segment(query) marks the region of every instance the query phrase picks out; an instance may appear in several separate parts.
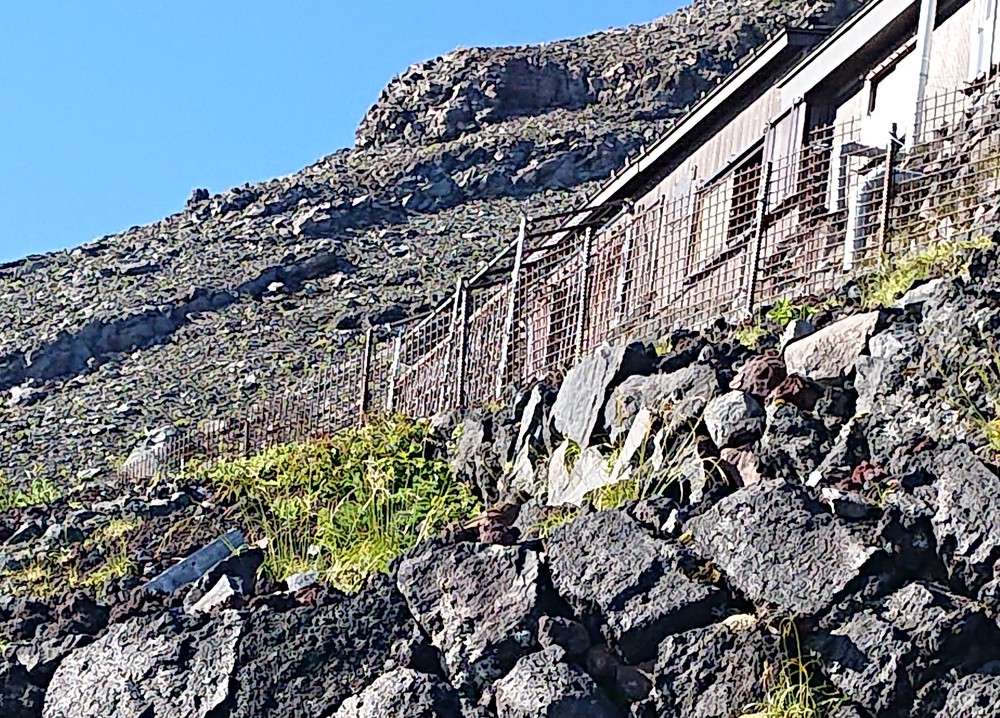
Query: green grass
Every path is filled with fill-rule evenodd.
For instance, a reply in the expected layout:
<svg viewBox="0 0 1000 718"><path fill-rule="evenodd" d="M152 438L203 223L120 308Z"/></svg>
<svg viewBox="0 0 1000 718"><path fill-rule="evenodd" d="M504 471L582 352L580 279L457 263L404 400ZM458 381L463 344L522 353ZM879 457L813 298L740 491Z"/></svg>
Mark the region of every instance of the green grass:
<svg viewBox="0 0 1000 718"><path fill-rule="evenodd" d="M745 707L739 718L824 718L829 715L844 702L844 698L827 685L822 685L815 675L817 662L802 657L797 631L791 621L785 621L781 627L787 651L791 654L789 658L771 667L764 677L766 692L764 700Z"/></svg>
<svg viewBox="0 0 1000 718"><path fill-rule="evenodd" d="M941 241L914 255L893 261L883 260L880 267L862 279L859 283L862 293L862 302L867 309L892 305L900 298L918 281L933 277L959 274L968 268L969 252L975 249L986 249L993 245L989 237L978 237L973 239L952 241Z"/></svg>
<svg viewBox="0 0 1000 718"><path fill-rule="evenodd" d="M26 491L16 488L13 483L0 471L0 512L33 506L45 506L55 501L61 494L57 486L49 480L36 478L32 479Z"/></svg>
<svg viewBox="0 0 1000 718"><path fill-rule="evenodd" d="M534 533L540 538L548 538L557 528L570 522L579 516L580 512L579 508L572 506L562 506L548 509L543 516L532 528Z"/></svg>
<svg viewBox="0 0 1000 718"><path fill-rule="evenodd" d="M471 489L454 478L445 460L434 455L429 425L400 417L374 419L362 428L348 430L321 441L281 445L249 458L226 462L199 473L227 500L239 505L247 529L267 539L268 552L264 570L279 581L294 572L307 569L319 571L336 588L355 591L369 574L386 570L390 561L451 522L468 519L481 509Z"/></svg>

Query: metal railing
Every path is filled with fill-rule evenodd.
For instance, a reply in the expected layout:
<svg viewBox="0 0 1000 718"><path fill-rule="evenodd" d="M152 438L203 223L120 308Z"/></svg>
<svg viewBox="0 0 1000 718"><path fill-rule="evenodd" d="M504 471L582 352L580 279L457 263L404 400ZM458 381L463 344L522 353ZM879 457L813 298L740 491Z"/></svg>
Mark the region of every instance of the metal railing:
<svg viewBox="0 0 1000 718"><path fill-rule="evenodd" d="M201 461L252 455L276 444L324 436L382 412L424 416L500 401L535 381L558 382L575 361L604 342L657 337L677 327L702 325L721 317L739 320L764 303L835 290L847 277L875 266L887 257L918 250L937 241L993 232L987 210L1000 202L1000 96L994 83L925 98L922 137L909 142L890 131L880 147L863 144L864 117L812 130L804 147L785 157L765 159L762 150L752 154L731 171L680 197L657 197L639 204L623 203L523 220L513 241L475 276L458 282L454 294L428 316L396 325L368 329L342 350L334 367L303 379L298 389L238 418L215 422L167 440L119 470L123 477L138 478L180 469L195 456Z"/></svg>

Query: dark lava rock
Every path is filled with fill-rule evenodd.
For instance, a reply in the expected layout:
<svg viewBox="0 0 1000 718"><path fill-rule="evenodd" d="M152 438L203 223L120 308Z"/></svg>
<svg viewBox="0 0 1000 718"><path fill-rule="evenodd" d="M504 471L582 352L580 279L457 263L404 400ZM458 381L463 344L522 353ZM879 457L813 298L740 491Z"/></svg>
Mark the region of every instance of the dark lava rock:
<svg viewBox="0 0 1000 718"><path fill-rule="evenodd" d="M983 718L996 715L1000 701L1000 666L995 666L996 670L989 672L981 671L959 678L948 692L943 707L933 718Z"/></svg>
<svg viewBox="0 0 1000 718"><path fill-rule="evenodd" d="M391 576L378 576L359 594L336 597L330 604L297 608L282 612L263 610L252 612L248 617L234 672L233 718L257 718L264 715L280 718L319 715L337 708L349 696L358 694L383 672L386 662L392 658L394 644L410 637L415 627Z"/></svg>
<svg viewBox="0 0 1000 718"><path fill-rule="evenodd" d="M539 618L543 612L543 589L540 579L541 562L538 553L524 545L510 547L467 543L448 545L433 541L420 547L399 563L398 584L412 614L440 651L451 683L462 690L475 693L510 669L519 658L537 646L536 633Z"/></svg>
<svg viewBox="0 0 1000 718"><path fill-rule="evenodd" d="M861 572L876 550L865 544L828 514L823 507L796 488L778 481L768 481L744 488L723 499L706 512L690 521L686 527L692 534L696 550L724 571L730 583L756 605L770 605L799 616L818 613L835 601Z"/></svg>
<svg viewBox="0 0 1000 718"><path fill-rule="evenodd" d="M728 596L718 588L689 578L681 568L686 565L694 570L696 563L686 550L674 543L655 538L623 511L604 511L587 515L557 529L548 542L547 551L553 584L560 595L587 622L598 627L628 662L640 662L655 655L656 646L664 636L711 622L714 610L726 604Z"/></svg>
<svg viewBox="0 0 1000 718"><path fill-rule="evenodd" d="M811 472L819 466L834 444L837 432L821 419L787 403L769 406L767 426L761 439L753 447L765 476L782 479L795 483L804 483Z"/></svg>
<svg viewBox="0 0 1000 718"><path fill-rule="evenodd" d="M463 712L458 694L442 678L421 673L405 668L400 668L381 676L356 697L347 698L332 718L462 718Z"/></svg>
<svg viewBox="0 0 1000 718"><path fill-rule="evenodd" d="M45 694L44 689L34 684L29 677L27 671L21 666L8 663L0 663L0 714L6 718L37 718L41 715Z"/></svg>
<svg viewBox="0 0 1000 718"><path fill-rule="evenodd" d="M761 404L771 393L788 376L784 361L780 356L770 354L751 357L740 369L730 384L730 389L742 391L751 395Z"/></svg>
<svg viewBox="0 0 1000 718"><path fill-rule="evenodd" d="M153 620L137 619L111 627L105 635L90 645L72 652L57 668L46 693L43 718L134 718L138 715L172 715L206 718L225 703L229 693L243 621L236 613L228 612L210 622L198 624L166 613Z"/></svg>
<svg viewBox="0 0 1000 718"><path fill-rule="evenodd" d="M740 616L746 619L745 625L734 621L701 628L668 637L659 647L659 653L652 671L653 690L646 700L633 706L632 717L637 718L659 718L663 716L696 716L703 717L728 716L763 697L762 679L768 666L772 665L782 657L778 638L761 630L750 616Z"/></svg>
<svg viewBox="0 0 1000 718"><path fill-rule="evenodd" d="M556 648L549 648L539 652L523 657L505 677L495 683L494 687L498 718L536 718L541 715L550 718L620 718L623 714L607 697L588 675L578 668L562 661L563 652Z"/></svg>
<svg viewBox="0 0 1000 718"><path fill-rule="evenodd" d="M959 445L935 457L934 470L937 475L937 509L932 521L940 552L954 578L963 583L972 594L992 576L993 565L1000 556L1000 477L977 458L966 445Z"/></svg>
<svg viewBox="0 0 1000 718"><path fill-rule="evenodd" d="M539 619L538 630L538 639L541 647L551 647L556 646L561 648L569 655L574 656L584 654L590 646L590 639L586 628L581 624L573 620L560 617L543 616Z"/></svg>
<svg viewBox="0 0 1000 718"><path fill-rule="evenodd" d="M833 630L810 637L805 644L821 657L825 672L831 682L849 698L877 716L909 716L908 709L921 685L952 670L964 672L1000 655L1000 628L972 603L927 585L915 583L902 588L877 604L854 615Z"/></svg>

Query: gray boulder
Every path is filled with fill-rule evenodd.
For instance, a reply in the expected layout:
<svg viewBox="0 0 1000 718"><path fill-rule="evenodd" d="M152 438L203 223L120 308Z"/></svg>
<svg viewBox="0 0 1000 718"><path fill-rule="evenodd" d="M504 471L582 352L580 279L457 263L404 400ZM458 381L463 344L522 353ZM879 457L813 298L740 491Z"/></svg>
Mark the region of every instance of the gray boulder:
<svg viewBox="0 0 1000 718"><path fill-rule="evenodd" d="M334 714L334 718L462 718L463 714L458 694L443 679L406 668L400 668L381 676L360 694L347 699Z"/></svg>
<svg viewBox="0 0 1000 718"><path fill-rule="evenodd" d="M973 591L992 576L993 564L1000 556L1000 477L978 459L966 445L960 444L934 458L934 470L937 475L937 509L931 521L939 549L951 573Z"/></svg>
<svg viewBox="0 0 1000 718"><path fill-rule="evenodd" d="M43 718L134 718L145 715L199 718L210 716L227 699L243 622L236 612L225 612L216 619L197 627L169 614L162 614L152 621L136 619L111 627L105 635L94 643L71 653L55 672L45 698Z"/></svg>
<svg viewBox="0 0 1000 718"><path fill-rule="evenodd" d="M495 683L494 688L498 718L620 718L622 714L587 674L578 668L562 661L564 654L559 648L548 648L540 652L523 657L505 677Z"/></svg>
<svg viewBox="0 0 1000 718"><path fill-rule="evenodd" d="M847 317L821 330L790 343L784 350L784 358L789 374L798 374L816 381L830 380L849 375L853 371L857 358L866 350L868 341L874 332L880 316L877 311Z"/></svg>
<svg viewBox="0 0 1000 718"><path fill-rule="evenodd" d="M708 718L736 715L739 710L763 698L763 678L767 669L777 663L782 656L778 638L759 627L753 617L737 615L721 623L670 636L661 643L651 672L653 688L647 699L633 706L634 718L659 718L663 716L686 716Z"/></svg>
<svg viewBox="0 0 1000 718"><path fill-rule="evenodd" d="M732 448L746 445L760 437L765 426L764 410L750 394L740 391L732 391L710 400L706 407L703 420L710 435L718 448Z"/></svg>
<svg viewBox="0 0 1000 718"><path fill-rule="evenodd" d="M535 648L537 624L541 611L540 559L537 552L522 545L512 547L466 543L443 546L433 542L425 545L401 561L398 572L398 585L414 617L440 651L451 683L462 690L478 691L510 669L517 658Z"/></svg>
<svg viewBox="0 0 1000 718"><path fill-rule="evenodd" d="M720 501L703 514L689 521L685 528L692 533L695 550L724 571L730 583L756 605L770 605L799 616L816 614L832 603L862 571L876 550L864 544L826 512L823 507L796 488L778 481L767 481L741 489Z"/></svg>
<svg viewBox="0 0 1000 718"><path fill-rule="evenodd" d="M596 447L588 447L582 450L570 469L566 468L568 443L564 442L552 454L549 464L547 503L551 506L559 506L569 504L580 506L588 493L610 483L610 472L605 458Z"/></svg>
<svg viewBox="0 0 1000 718"><path fill-rule="evenodd" d="M552 409L552 419L558 432L581 447L587 447L600 417L600 413L611 391L626 378L635 375L649 375L654 369L655 353L647 351L641 344L628 345L620 344L616 346L604 345L571 369L564 378Z"/></svg>
<svg viewBox="0 0 1000 718"><path fill-rule="evenodd" d="M977 672L958 679L948 692L944 705L934 718L979 718L995 715L1000 702L1000 671L996 672Z"/></svg>
<svg viewBox="0 0 1000 718"><path fill-rule="evenodd" d="M719 383L715 370L707 364L697 363L666 374L655 374L648 376L632 376L621 383L613 392L605 408L605 422L613 441L628 430L640 409L645 408L663 421L665 431L672 433L682 426L700 418L708 401L720 392Z"/></svg>
<svg viewBox="0 0 1000 718"><path fill-rule="evenodd" d="M656 645L667 635L712 622L713 611L726 604L727 596L719 588L689 578L681 568L694 563L683 548L671 542L655 538L622 511L605 511L587 515L557 529L549 540L547 550L553 585L578 615L599 628L628 662L640 662L655 654Z"/></svg>
<svg viewBox="0 0 1000 718"><path fill-rule="evenodd" d="M853 615L830 631L818 633L807 640L807 646L821 657L827 678L847 697L875 715L897 715L899 707L911 705L921 685L954 669L966 671L1000 655L1000 630L975 604L926 585L910 584L878 603Z"/></svg>

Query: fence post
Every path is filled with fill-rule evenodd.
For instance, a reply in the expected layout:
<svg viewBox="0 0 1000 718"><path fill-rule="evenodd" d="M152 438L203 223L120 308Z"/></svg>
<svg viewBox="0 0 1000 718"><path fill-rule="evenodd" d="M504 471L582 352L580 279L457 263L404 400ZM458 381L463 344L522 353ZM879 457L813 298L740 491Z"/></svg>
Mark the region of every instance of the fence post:
<svg viewBox="0 0 1000 718"><path fill-rule="evenodd" d="M630 267L635 231L634 204L629 202L627 206L628 219L626 220L625 235L621 256L621 265L617 284L613 310L614 322L615 326L610 331L615 332L622 322L622 313L630 280Z"/></svg>
<svg viewBox="0 0 1000 718"><path fill-rule="evenodd" d="M470 292L467 281L460 280L459 285L457 328L458 328L458 338L456 349L458 353L457 362L457 379L458 383L456 408L463 410L467 409L468 389L467 364L468 356L470 306L469 300Z"/></svg>
<svg viewBox="0 0 1000 718"><path fill-rule="evenodd" d="M515 323L515 314L518 307L518 299L527 228L527 216L522 215L516 244L514 265L510 283L510 293L507 310L501 341L500 359L495 388L494 397L499 398L503 393L510 364Z"/></svg>
<svg viewBox="0 0 1000 718"><path fill-rule="evenodd" d="M448 374L452 369L452 362L453 352L459 342L460 325L460 307L464 280L460 278L456 284L456 288L452 303L452 313L448 336L449 345L445 354L446 358L443 364L442 373L438 378L439 382L438 412L442 413L447 410L447 396Z"/></svg>
<svg viewBox="0 0 1000 718"><path fill-rule="evenodd" d="M362 358L360 382L359 411L358 425L360 426L364 424L367 418L367 413L369 406L370 373L373 348L373 327L366 329Z"/></svg>
<svg viewBox="0 0 1000 718"><path fill-rule="evenodd" d="M892 181L896 163L898 151L897 125L893 122L889 135L886 151L886 167L883 179L881 211L879 221L878 235L880 250L883 255L890 255L889 236L890 212L892 201Z"/></svg>
<svg viewBox="0 0 1000 718"><path fill-rule="evenodd" d="M767 161L761 168L761 180L758 192L754 222L754 229L747 264L747 277L744 301L745 315L752 316L754 310L759 272L759 268L767 217L768 203L772 179L773 165L772 161Z"/></svg>
<svg viewBox="0 0 1000 718"><path fill-rule="evenodd" d="M583 352L585 326L587 322L587 299L590 293L590 270L593 236L593 229L588 227L585 231L583 244L581 248L582 260L579 281L579 292L574 329L575 333L574 352L574 362L579 362Z"/></svg>
<svg viewBox="0 0 1000 718"><path fill-rule="evenodd" d="M250 419L247 417L243 419L243 441L242 454L243 458L249 458L250 454Z"/></svg>
<svg viewBox="0 0 1000 718"><path fill-rule="evenodd" d="M397 333L393 339L393 353L387 397L387 413L392 415L395 411L396 391L396 385L399 374L401 351L401 345L402 333Z"/></svg>

